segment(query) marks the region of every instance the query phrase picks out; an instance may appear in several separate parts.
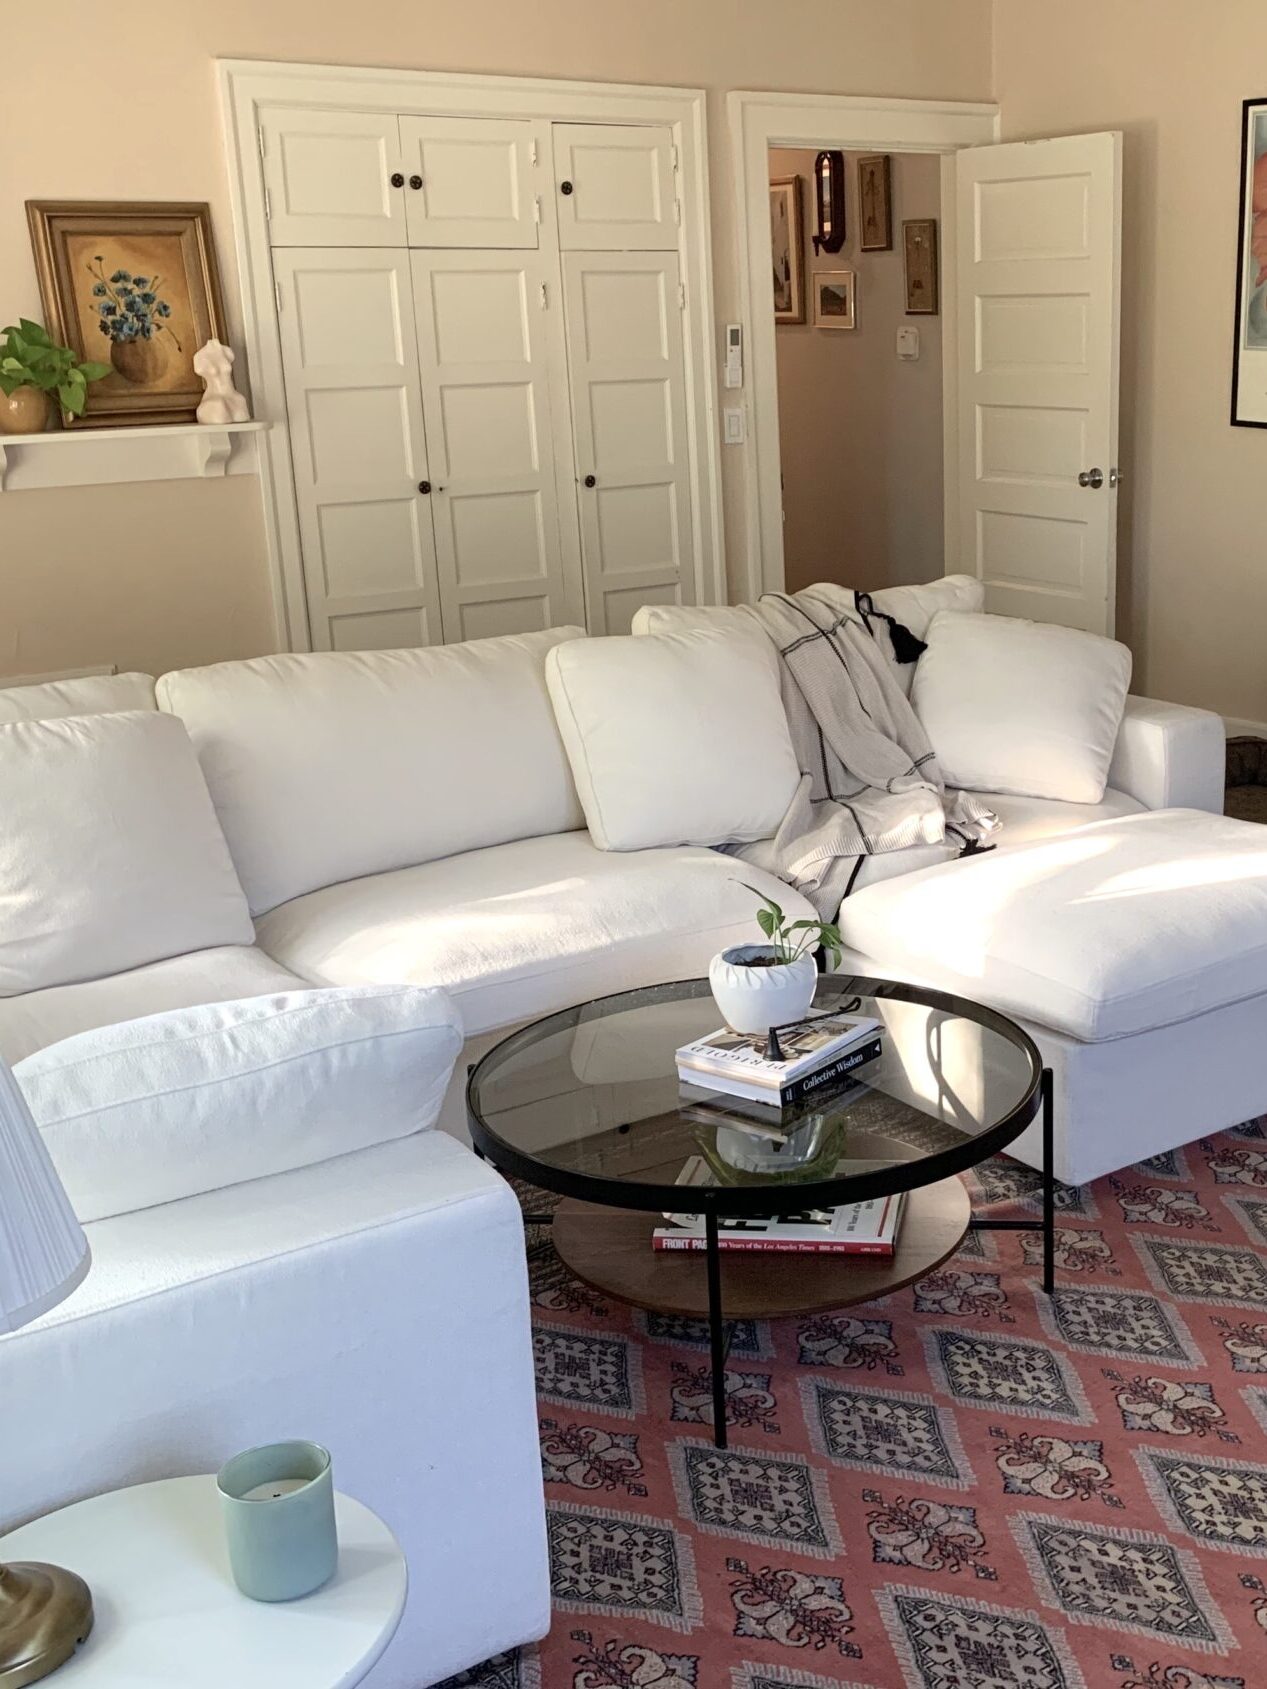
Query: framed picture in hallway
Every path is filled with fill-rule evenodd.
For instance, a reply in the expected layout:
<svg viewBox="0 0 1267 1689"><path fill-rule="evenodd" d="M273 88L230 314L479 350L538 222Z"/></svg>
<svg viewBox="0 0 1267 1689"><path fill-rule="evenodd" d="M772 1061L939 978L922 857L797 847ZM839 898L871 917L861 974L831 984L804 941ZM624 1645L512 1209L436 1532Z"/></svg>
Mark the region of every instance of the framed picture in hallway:
<svg viewBox="0 0 1267 1689"><path fill-rule="evenodd" d="M28 201L26 207L46 326L53 337L72 348L78 357L108 363L111 373L90 387L83 417L64 419L67 426L100 427L193 422L204 384L193 368L193 356L208 339L227 339L208 206L204 203Z"/></svg>
<svg viewBox="0 0 1267 1689"><path fill-rule="evenodd" d="M841 269L828 272L816 272L812 278L814 293L814 325L819 328L852 329L856 328L856 275L852 269Z"/></svg>
<svg viewBox="0 0 1267 1689"><path fill-rule="evenodd" d="M904 264L907 314L937 314L939 310L937 235L937 219L916 219L903 222Z"/></svg>
<svg viewBox="0 0 1267 1689"><path fill-rule="evenodd" d="M891 251L893 244L891 173L891 163L889 155L867 155L858 159L858 187L860 222L860 251Z"/></svg>
<svg viewBox="0 0 1267 1689"><path fill-rule="evenodd" d="M1235 425L1267 427L1267 97L1244 101L1240 169L1240 204L1231 422Z"/></svg>
<svg viewBox="0 0 1267 1689"><path fill-rule="evenodd" d="M770 181L770 206L773 279L776 323L803 324L806 320L805 284L803 259L804 235L801 183L799 175Z"/></svg>

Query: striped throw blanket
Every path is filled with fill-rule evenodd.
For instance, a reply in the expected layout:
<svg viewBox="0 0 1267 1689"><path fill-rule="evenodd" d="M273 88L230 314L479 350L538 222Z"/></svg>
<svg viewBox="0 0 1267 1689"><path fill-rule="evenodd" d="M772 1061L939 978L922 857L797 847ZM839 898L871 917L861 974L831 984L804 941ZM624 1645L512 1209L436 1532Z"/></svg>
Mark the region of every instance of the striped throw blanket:
<svg viewBox="0 0 1267 1689"><path fill-rule="evenodd" d="M1000 823L981 800L963 791L947 791L931 745L898 679L887 635L876 636L853 591L819 586L792 595L770 594L746 609L778 649L784 706L802 773L800 786L774 840L733 848L733 853L768 869L801 891L825 919L833 919L867 855L956 839L964 850L976 849Z"/></svg>

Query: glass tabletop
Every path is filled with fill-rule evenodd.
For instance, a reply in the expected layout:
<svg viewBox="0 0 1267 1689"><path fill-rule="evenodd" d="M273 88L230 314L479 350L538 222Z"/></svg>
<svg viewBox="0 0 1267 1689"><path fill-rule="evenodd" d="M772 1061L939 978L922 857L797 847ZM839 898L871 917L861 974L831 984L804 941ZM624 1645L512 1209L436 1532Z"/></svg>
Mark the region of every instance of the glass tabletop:
<svg viewBox="0 0 1267 1689"><path fill-rule="evenodd" d="M880 1055L854 1070L850 1086L781 1114L679 1081L676 1049L719 1028L720 1016L706 980L680 982L605 997L544 1018L508 1036L482 1059L467 1082L468 1112L474 1144L497 1168L563 1195L630 1209L683 1211L683 1177L692 1163L689 1210L752 1216L864 1200L926 1185L977 1164L1013 1141L1040 1112L1041 1057L1030 1036L1000 1013L958 997L853 975L820 978L813 1012L843 1011L873 1016L882 1024Z"/></svg>

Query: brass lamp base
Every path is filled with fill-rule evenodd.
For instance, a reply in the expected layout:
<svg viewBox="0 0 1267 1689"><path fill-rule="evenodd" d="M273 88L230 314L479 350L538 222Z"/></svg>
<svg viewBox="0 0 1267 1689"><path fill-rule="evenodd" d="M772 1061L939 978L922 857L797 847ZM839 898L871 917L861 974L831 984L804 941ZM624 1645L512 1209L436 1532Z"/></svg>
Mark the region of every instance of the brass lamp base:
<svg viewBox="0 0 1267 1689"><path fill-rule="evenodd" d="M18 1689L40 1681L68 1660L89 1634L93 1621L92 1596L86 1583L75 1574L57 1566L40 1563L13 1563L0 1566L0 1689Z"/></svg>

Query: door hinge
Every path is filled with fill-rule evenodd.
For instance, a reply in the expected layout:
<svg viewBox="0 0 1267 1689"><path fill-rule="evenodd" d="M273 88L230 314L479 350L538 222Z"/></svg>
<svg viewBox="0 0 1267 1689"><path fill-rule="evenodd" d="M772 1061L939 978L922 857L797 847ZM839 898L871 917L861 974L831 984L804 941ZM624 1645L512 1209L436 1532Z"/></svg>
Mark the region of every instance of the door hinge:
<svg viewBox="0 0 1267 1689"><path fill-rule="evenodd" d="M670 150L671 168L676 172L679 167L679 156L677 144L670 144Z"/></svg>
<svg viewBox="0 0 1267 1689"><path fill-rule="evenodd" d="M678 288L679 308L684 310L686 306L686 289L684 283L679 283Z"/></svg>
<svg viewBox="0 0 1267 1689"><path fill-rule="evenodd" d="M264 214L266 221L271 221L271 204L269 190L266 184L263 191L263 204Z"/></svg>
<svg viewBox="0 0 1267 1689"><path fill-rule="evenodd" d="M680 199L675 198L674 203L674 210L675 222L679 227L682 222L682 204Z"/></svg>
<svg viewBox="0 0 1267 1689"><path fill-rule="evenodd" d="M534 222L539 225L542 220L542 203L541 196L534 196Z"/></svg>
<svg viewBox="0 0 1267 1689"><path fill-rule="evenodd" d="M530 143L530 161L533 167L537 166L539 161L538 154L538 142L534 137Z"/></svg>
<svg viewBox="0 0 1267 1689"><path fill-rule="evenodd" d="M275 277L274 286L275 303L277 314L280 315L283 309L283 293L280 280Z"/></svg>
<svg viewBox="0 0 1267 1689"><path fill-rule="evenodd" d="M541 309L548 309L548 299L547 282L540 282L540 305Z"/></svg>
<svg viewBox="0 0 1267 1689"><path fill-rule="evenodd" d="M259 155L262 160L267 156L267 136L264 127L261 125L257 127L257 139Z"/></svg>

